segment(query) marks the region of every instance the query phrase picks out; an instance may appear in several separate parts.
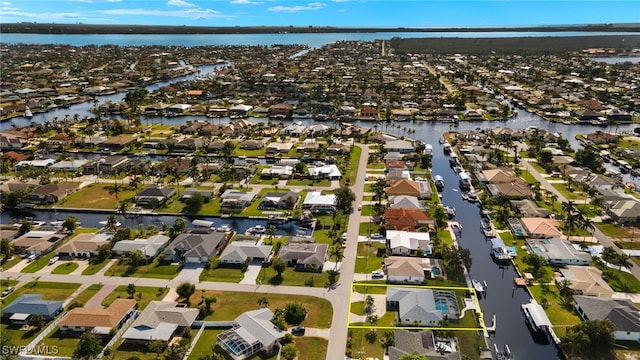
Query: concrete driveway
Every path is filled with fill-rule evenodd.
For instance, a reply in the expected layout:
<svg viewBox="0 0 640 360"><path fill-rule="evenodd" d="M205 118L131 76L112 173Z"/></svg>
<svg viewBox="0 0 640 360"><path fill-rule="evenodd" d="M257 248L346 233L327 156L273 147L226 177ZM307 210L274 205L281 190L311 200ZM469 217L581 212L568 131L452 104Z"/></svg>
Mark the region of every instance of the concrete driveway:
<svg viewBox="0 0 640 360"><path fill-rule="evenodd" d="M259 260L253 260L248 266L247 271L245 271L243 279L240 282L240 284L256 284L256 281L260 272L262 268L262 262Z"/></svg>
<svg viewBox="0 0 640 360"><path fill-rule="evenodd" d="M199 263L185 263L183 268L180 272L176 277L175 280L182 282L187 281L193 283L199 283L199 277L201 273L204 269L205 264Z"/></svg>

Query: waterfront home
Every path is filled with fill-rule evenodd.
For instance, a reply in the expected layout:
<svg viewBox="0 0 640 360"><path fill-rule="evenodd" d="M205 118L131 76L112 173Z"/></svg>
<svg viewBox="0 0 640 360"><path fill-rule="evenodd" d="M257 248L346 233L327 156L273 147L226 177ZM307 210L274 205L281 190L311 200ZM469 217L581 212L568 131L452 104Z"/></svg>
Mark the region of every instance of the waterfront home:
<svg viewBox="0 0 640 360"><path fill-rule="evenodd" d="M640 336L640 312L635 304L629 299L611 298L607 298L579 295L573 295L576 310L583 320L608 320L612 322L615 329L613 335L614 339L618 341L637 341Z"/></svg>
<svg viewBox="0 0 640 360"><path fill-rule="evenodd" d="M143 344L147 345L153 341L160 341L165 344L169 343L174 336L181 335L184 331L188 331L199 313L199 309L186 307L176 302L166 301L151 301L122 336L125 342L135 344Z"/></svg>
<svg viewBox="0 0 640 360"><path fill-rule="evenodd" d="M287 153L293 148L294 144L295 143L288 142L284 143L276 142L272 142L267 145L266 150L266 154L267 156L271 155L274 156L280 154Z"/></svg>
<svg viewBox="0 0 640 360"><path fill-rule="evenodd" d="M285 127L280 130L280 133L290 137L297 138L301 138L307 131L307 127L303 125L292 124Z"/></svg>
<svg viewBox="0 0 640 360"><path fill-rule="evenodd" d="M134 251L141 251L143 256L147 259L150 259L156 256L162 247L168 242L170 238L164 235L155 235L145 239L123 240L117 242L113 245L112 252L114 255L119 256L128 254Z"/></svg>
<svg viewBox="0 0 640 360"><path fill-rule="evenodd" d="M345 144L335 143L328 146L326 151L328 156L329 155L339 155L346 154L350 153L351 149L351 145L347 144Z"/></svg>
<svg viewBox="0 0 640 360"><path fill-rule="evenodd" d="M223 232L205 233L198 233L193 232L189 233L183 233L177 236L168 246L163 253L163 261L179 262L183 257L186 263L205 263L218 252L220 245L228 234Z"/></svg>
<svg viewBox="0 0 640 360"><path fill-rule="evenodd" d="M48 167L55 172L59 171L74 172L81 170L84 165L90 162L90 160L63 160L52 165Z"/></svg>
<svg viewBox="0 0 640 360"><path fill-rule="evenodd" d="M560 237L562 234L560 227L559 221L554 219L537 217L522 217L524 218L515 219L509 221L509 225L512 226L512 222L515 227L515 220L521 224L518 228L524 230L524 236L530 238L549 238ZM511 230L515 233L514 229Z"/></svg>
<svg viewBox="0 0 640 360"><path fill-rule="evenodd" d="M33 190L27 195L26 200L29 202L37 204L48 205L54 204L61 200L70 194L74 192L79 188L79 184L71 183L58 183L52 184L43 185Z"/></svg>
<svg viewBox="0 0 640 360"><path fill-rule="evenodd" d="M320 191L311 191L307 193L307 194L303 202L302 207L303 210L309 210L312 212L333 212L336 210L337 202L337 198L335 194L324 194Z"/></svg>
<svg viewBox="0 0 640 360"><path fill-rule="evenodd" d="M387 309L397 313L396 318L397 323L402 325L435 326L442 320L458 320L460 313L455 292L447 290L387 287L386 300Z"/></svg>
<svg viewBox="0 0 640 360"><path fill-rule="evenodd" d="M126 147L134 144L137 140L135 137L126 135L118 135L111 137L107 138L101 145L102 146L113 149L122 149Z"/></svg>
<svg viewBox="0 0 640 360"><path fill-rule="evenodd" d="M254 260L263 262L267 260L272 252L272 245L259 245L252 241L235 241L228 244L220 256L220 263L230 265L241 265L247 262L254 261Z"/></svg>
<svg viewBox="0 0 640 360"><path fill-rule="evenodd" d="M306 139L301 143L297 146L296 151L302 153L316 153L320 151L321 149L320 145L316 142L315 143L315 139Z"/></svg>
<svg viewBox="0 0 640 360"><path fill-rule="evenodd" d="M551 211L545 208L539 207L535 201L528 199L522 200L511 200L510 203L513 210L525 217L541 217L546 218L551 215Z"/></svg>
<svg viewBox="0 0 640 360"><path fill-rule="evenodd" d="M391 204L389 208L417 209L422 210L425 208L420 204L420 200L415 196L399 195L396 196L390 196L388 199L388 203Z"/></svg>
<svg viewBox="0 0 640 360"><path fill-rule="evenodd" d="M327 259L328 244L308 243L292 243L284 246L280 249L278 256L283 261L289 266L293 266L298 270L322 272L324 264Z"/></svg>
<svg viewBox="0 0 640 360"><path fill-rule="evenodd" d="M134 196L134 200L138 206L156 208L161 206L165 204L176 192L173 188L165 187L150 186L139 192Z"/></svg>
<svg viewBox="0 0 640 360"><path fill-rule="evenodd" d="M28 324L29 317L36 315L42 315L46 321L52 320L63 311L63 301L59 301L43 300L41 294L23 294L2 309L2 315L6 318L13 324Z"/></svg>
<svg viewBox="0 0 640 360"><path fill-rule="evenodd" d="M565 268L559 269L561 276L555 278L556 283L566 280L569 281L569 286L574 294L580 295L606 297L611 297L615 292L602 277L602 271L596 267L590 266L578 266L570 265Z"/></svg>
<svg viewBox="0 0 640 360"><path fill-rule="evenodd" d="M389 186L385 190L386 196L394 196L401 195L414 196L420 199L431 199L432 195L432 190L430 184L427 182L418 182L406 179L398 179L400 180L395 180L389 183Z"/></svg>
<svg viewBox="0 0 640 360"><path fill-rule="evenodd" d="M14 249L17 254L29 254L39 256L49 253L52 249L66 237L66 235L58 233L55 231L32 230L15 239L12 242Z"/></svg>
<svg viewBox="0 0 640 360"><path fill-rule="evenodd" d="M438 259L395 256L389 256L384 259L384 264L383 268L387 276L387 282L392 283L402 283L423 284L426 279L440 278L444 278L443 265L442 261Z"/></svg>
<svg viewBox="0 0 640 360"><path fill-rule="evenodd" d="M428 357L428 359L447 360L460 360L461 358L455 338L436 338L434 334L431 330L413 331L397 329L394 332L394 344L388 348L388 360L399 360L405 356L415 354L421 354Z"/></svg>
<svg viewBox="0 0 640 360"><path fill-rule="evenodd" d="M263 148L265 143L259 140L246 140L242 142L241 142L239 146L240 149L251 150L258 150Z"/></svg>
<svg viewBox="0 0 640 360"><path fill-rule="evenodd" d="M321 179L336 180L340 180L342 176L340 171L335 164L330 164L321 166L313 167L308 167L309 177L313 179Z"/></svg>
<svg viewBox="0 0 640 360"><path fill-rule="evenodd" d="M213 190L209 190L193 188L186 188L180 195L180 200L183 201L192 197L196 195L196 194L200 196L205 199L209 199L209 200L213 198L214 194Z"/></svg>
<svg viewBox="0 0 640 360"><path fill-rule="evenodd" d="M274 165L270 167L263 168L260 174L262 178L271 179L275 178L276 179L280 179L285 180L290 178L293 173L293 167L289 165Z"/></svg>
<svg viewBox="0 0 640 360"><path fill-rule="evenodd" d="M274 353L279 348L278 341L285 335L284 331L280 329L271 322L274 317L273 313L268 307L255 310L249 311L243 313L234 320L232 328L221 333L217 337L219 346L235 359L240 360L246 359L262 351L268 354Z"/></svg>
<svg viewBox="0 0 640 360"><path fill-rule="evenodd" d="M88 163L82 166L82 170L84 175L112 174L113 172L121 170L126 168L131 161L127 156L121 155L111 155L107 156L104 156L97 160Z"/></svg>
<svg viewBox="0 0 640 360"><path fill-rule="evenodd" d="M386 230L386 242L387 246L390 250L392 255L407 256L416 255L419 250L422 252L422 256L426 256L432 253L430 235L428 232L415 232L392 230Z"/></svg>
<svg viewBox="0 0 640 360"><path fill-rule="evenodd" d="M515 173L512 169L508 168L500 167L502 168L489 169L476 173L476 176L480 184L495 183L509 183L517 180L518 178Z"/></svg>
<svg viewBox="0 0 640 360"><path fill-rule="evenodd" d="M434 221L430 219L426 212L420 209L410 208L389 208L384 211L383 219L384 224L389 228L399 230L414 231L419 228L426 227L431 232L435 227Z"/></svg>
<svg viewBox="0 0 640 360"><path fill-rule="evenodd" d="M8 131L3 131L0 135L0 149L9 149L18 150L22 149L28 145L28 141L25 137L18 135L9 133Z"/></svg>
<svg viewBox="0 0 640 360"><path fill-rule="evenodd" d="M512 199L516 199L533 198L533 193L531 190L523 180L519 178L513 182L507 182L491 184L487 184L486 187L490 195L494 197L501 195Z"/></svg>
<svg viewBox="0 0 640 360"><path fill-rule="evenodd" d="M82 233L77 235L67 242L56 249L56 255L61 257L76 258L90 258L99 255L100 248L110 243L109 239L111 236L107 234L87 233Z"/></svg>
<svg viewBox="0 0 640 360"><path fill-rule="evenodd" d="M110 335L112 331L119 329L124 322L130 317L137 307L137 301L134 299L124 299L120 298L115 300L106 308L95 308L77 307L70 310L58 323L61 331L81 334L88 331L102 336Z"/></svg>
<svg viewBox="0 0 640 360"><path fill-rule="evenodd" d="M281 209L290 210L294 208L299 198L299 194L297 192L289 191L287 192L273 192L265 193L258 207L259 209L264 210L276 210Z"/></svg>
<svg viewBox="0 0 640 360"><path fill-rule="evenodd" d="M256 192L234 190L230 189L224 192L220 197L221 199L221 211L226 212L241 212L245 208L250 205L257 196Z"/></svg>
<svg viewBox="0 0 640 360"><path fill-rule="evenodd" d="M16 170L22 170L30 167L42 169L50 167L50 166L56 162L54 159L50 159L46 158L48 159L39 159L20 161L15 165Z"/></svg>
<svg viewBox="0 0 640 360"><path fill-rule="evenodd" d="M386 141L383 145L383 149L389 152L397 152L403 154L407 154L413 152L415 149L413 143L405 140L393 139L395 140Z"/></svg>
<svg viewBox="0 0 640 360"><path fill-rule="evenodd" d="M586 266L590 264L592 259L590 254L577 249L567 240L560 238L551 238L549 239L526 239L527 245L532 252L543 257L551 266L560 266L575 265Z"/></svg>
<svg viewBox="0 0 640 360"><path fill-rule="evenodd" d="M607 212L616 223L621 224L637 224L640 217L640 201L630 198L628 199L614 201L610 202L607 207Z"/></svg>

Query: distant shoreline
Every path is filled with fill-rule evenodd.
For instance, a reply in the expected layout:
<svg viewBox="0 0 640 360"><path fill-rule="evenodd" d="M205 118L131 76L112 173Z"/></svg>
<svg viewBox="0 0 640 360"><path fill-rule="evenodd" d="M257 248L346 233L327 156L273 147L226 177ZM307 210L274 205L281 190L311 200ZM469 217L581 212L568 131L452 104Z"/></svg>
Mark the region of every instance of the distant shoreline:
<svg viewBox="0 0 640 360"><path fill-rule="evenodd" d="M66 34L199 34L259 34L272 33L276 34L287 33L366 33L389 32L512 32L562 32L566 31L577 32L640 32L640 23L576 25L554 26L510 27L467 27L425 28L361 28L314 26L304 27L282 26L205 27L195 26L138 25L112 25L78 24L30 23L1 23L0 28L1 33Z"/></svg>

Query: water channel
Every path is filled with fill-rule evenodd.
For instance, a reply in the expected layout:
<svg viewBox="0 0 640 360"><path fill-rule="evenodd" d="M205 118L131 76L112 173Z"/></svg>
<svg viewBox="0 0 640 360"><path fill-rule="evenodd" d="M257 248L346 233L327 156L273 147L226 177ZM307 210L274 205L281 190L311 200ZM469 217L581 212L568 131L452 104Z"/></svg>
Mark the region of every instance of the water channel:
<svg viewBox="0 0 640 360"><path fill-rule="evenodd" d="M480 210L477 205L464 201L458 189L458 176L450 167L447 157L437 145L442 133L451 130L475 130L488 127L503 126L518 130L533 126L562 134L564 138L568 139L575 150L580 146L575 138L575 134L593 132L598 130L611 132L632 131L635 126L630 124L608 129L589 125L580 126L551 123L521 108L517 116L506 121L493 123L462 123L455 128L448 124L428 122L407 122L378 129L400 136L409 136L434 145L433 173L443 176L446 186L443 192L443 204L456 207L456 220L462 224L463 231L459 239L460 245L470 249L473 257L473 263L470 272L472 278L486 281L488 285L486 296L480 302L487 322L495 312L497 319L496 333L490 337L491 344L495 343L500 348L508 344L515 358L519 360L559 359L561 356L554 345L546 341L533 337L526 324L520 306L529 301L529 296L524 289L514 287L513 279L516 274L513 267L500 267L493 262L490 256L490 244L486 242L480 231ZM94 115L89 111L93 104L89 102L71 106L67 109L57 109L48 113L34 115L32 119L16 118L1 125L26 125L32 122L40 123L78 114L80 118ZM83 226L98 227L100 222L106 220L107 214L80 213L58 210L56 211L35 211L33 215L36 220L53 221L73 215L79 218ZM134 217L119 216L119 220L123 225L135 228L140 224L147 225L154 224L159 226L163 223L174 223L176 216L156 216L142 215ZM241 232L257 224L265 225L265 220L206 217L198 218L213 221L217 227L224 224L230 224L236 231ZM202 66L199 73L146 87L151 91L172 82L191 79L210 73L219 65ZM188 116L172 118L157 118L149 119L152 123L180 124L190 120L210 120L204 117ZM299 229L297 223L291 222L278 227L278 233L284 235L296 234ZM22 215L4 211L0 216L0 223L7 224L13 222ZM118 102L124 97L124 93L97 97L100 104L107 101ZM356 122L356 124L372 128L374 123ZM311 124L313 120L300 120L305 124ZM408 134L405 129L414 129L414 133ZM625 178L638 184L638 179ZM215 121L229 121L229 119L220 119ZM263 119L251 119L257 121L267 121Z"/></svg>

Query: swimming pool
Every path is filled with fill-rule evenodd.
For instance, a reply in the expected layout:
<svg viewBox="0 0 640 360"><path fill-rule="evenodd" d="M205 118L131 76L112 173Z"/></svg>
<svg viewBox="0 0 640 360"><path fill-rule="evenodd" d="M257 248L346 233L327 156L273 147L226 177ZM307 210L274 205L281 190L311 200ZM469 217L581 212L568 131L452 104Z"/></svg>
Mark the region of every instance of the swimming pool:
<svg viewBox="0 0 640 360"><path fill-rule="evenodd" d="M449 311L449 307L447 301L444 299L435 299L435 308L439 311L443 313L448 313Z"/></svg>
<svg viewBox="0 0 640 360"><path fill-rule="evenodd" d="M235 355L239 355L241 353L241 349L232 341L226 341L225 344L228 349Z"/></svg>

